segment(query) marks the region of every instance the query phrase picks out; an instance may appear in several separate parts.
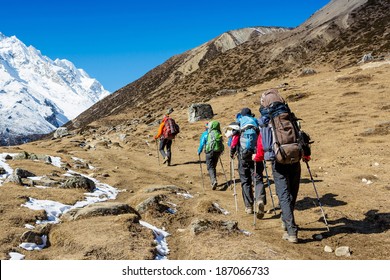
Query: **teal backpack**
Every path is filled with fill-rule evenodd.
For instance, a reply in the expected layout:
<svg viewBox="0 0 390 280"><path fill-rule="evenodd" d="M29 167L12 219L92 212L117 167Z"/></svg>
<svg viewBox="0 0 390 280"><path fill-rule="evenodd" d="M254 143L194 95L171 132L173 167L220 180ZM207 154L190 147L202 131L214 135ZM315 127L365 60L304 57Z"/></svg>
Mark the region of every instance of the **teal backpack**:
<svg viewBox="0 0 390 280"><path fill-rule="evenodd" d="M219 122L214 120L214 121L209 122L209 126L207 139L206 146L206 153L208 153L212 151L220 152L224 152L224 147L223 140L220 128L220 124Z"/></svg>

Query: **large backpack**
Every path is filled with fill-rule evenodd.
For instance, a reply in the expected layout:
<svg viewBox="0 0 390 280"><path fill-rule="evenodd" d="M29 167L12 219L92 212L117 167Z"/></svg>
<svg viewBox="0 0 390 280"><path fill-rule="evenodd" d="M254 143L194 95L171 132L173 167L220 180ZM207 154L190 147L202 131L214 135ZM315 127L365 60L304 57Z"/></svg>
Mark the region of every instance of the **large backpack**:
<svg viewBox="0 0 390 280"><path fill-rule="evenodd" d="M163 135L165 139L174 139L176 136L180 131L180 129L175 120L169 117L165 120L165 122L163 131Z"/></svg>
<svg viewBox="0 0 390 280"><path fill-rule="evenodd" d="M239 120L240 126L240 155L242 159L247 160L251 159L252 155L256 153L257 140L259 131L258 126L257 120L255 118L248 116L241 116Z"/></svg>
<svg viewBox="0 0 390 280"><path fill-rule="evenodd" d="M214 120L209 123L208 136L207 135L206 149L206 153L213 151L219 152L223 152L224 150L223 138L221 132L220 128L220 124L219 122Z"/></svg>
<svg viewBox="0 0 390 280"><path fill-rule="evenodd" d="M266 136L263 140L263 144L269 153L265 149L265 160L273 160L273 159L282 164L290 164L299 162L303 155L310 156L311 152L310 144L312 143L308 134L301 130L298 122L298 118L292 112L283 98L276 89L271 89L262 94L260 102L261 103L260 112L264 120L269 119L268 125L264 125L263 131ZM270 132L272 132L272 151L269 150L270 139Z"/></svg>

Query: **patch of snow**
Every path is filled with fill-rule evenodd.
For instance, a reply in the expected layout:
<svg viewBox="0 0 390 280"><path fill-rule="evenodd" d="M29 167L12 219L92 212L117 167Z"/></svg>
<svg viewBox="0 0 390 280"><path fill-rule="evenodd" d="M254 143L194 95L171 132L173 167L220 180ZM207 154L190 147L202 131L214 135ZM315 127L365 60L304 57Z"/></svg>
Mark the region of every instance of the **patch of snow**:
<svg viewBox="0 0 390 280"><path fill-rule="evenodd" d="M35 199L30 197L28 201L20 206L26 207L33 210L45 210L48 219L43 221L39 220L37 220L36 224L51 223L57 223L60 221L58 217L62 214L68 211L72 208L72 206L63 204L55 201L49 200L41 200Z"/></svg>
<svg viewBox="0 0 390 280"><path fill-rule="evenodd" d="M187 199L193 198L193 196L191 194L187 193L176 193L177 195L182 196Z"/></svg>
<svg viewBox="0 0 390 280"><path fill-rule="evenodd" d="M1 174L0 177L0 186L1 186L3 182L7 177L13 173L13 169L6 163L6 161L5 157L8 155L12 156L12 157L16 155L17 154L1 153L0 156L0 167L3 167L6 172L5 174Z"/></svg>
<svg viewBox="0 0 390 280"><path fill-rule="evenodd" d="M167 244L166 237L170 235L169 233L150 224L146 222L141 220L139 223L143 226L148 228L152 230L155 237L155 241L157 245L156 249L158 253L156 257L156 260L166 260L169 253L168 242Z"/></svg>
<svg viewBox="0 0 390 280"><path fill-rule="evenodd" d="M26 256L16 252L11 252L9 253L10 259L8 260L23 260L25 257Z"/></svg>

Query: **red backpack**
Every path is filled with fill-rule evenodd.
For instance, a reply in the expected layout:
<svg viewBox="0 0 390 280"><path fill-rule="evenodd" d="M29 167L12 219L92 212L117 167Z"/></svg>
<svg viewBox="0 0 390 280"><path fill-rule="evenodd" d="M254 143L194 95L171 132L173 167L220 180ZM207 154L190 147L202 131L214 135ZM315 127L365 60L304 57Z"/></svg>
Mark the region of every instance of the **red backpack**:
<svg viewBox="0 0 390 280"><path fill-rule="evenodd" d="M174 139L176 135L180 132L180 128L179 127L176 123L175 120L169 117L165 121L165 123L163 131L163 135L165 139Z"/></svg>

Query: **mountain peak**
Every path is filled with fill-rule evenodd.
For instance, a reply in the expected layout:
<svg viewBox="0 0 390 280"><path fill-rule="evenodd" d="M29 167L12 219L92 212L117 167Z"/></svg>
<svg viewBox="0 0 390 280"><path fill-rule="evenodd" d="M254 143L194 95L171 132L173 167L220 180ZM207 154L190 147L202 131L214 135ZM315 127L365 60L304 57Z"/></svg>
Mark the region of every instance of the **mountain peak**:
<svg viewBox="0 0 390 280"><path fill-rule="evenodd" d="M53 60L41 54L41 52L32 46L26 47L26 45L14 36L8 37L0 33L0 128L1 141L0 145L9 144L15 144L32 139L34 135L46 134L69 121L95 103L109 94L97 80L90 77L83 69L77 69L73 63L65 59L59 59Z"/></svg>

